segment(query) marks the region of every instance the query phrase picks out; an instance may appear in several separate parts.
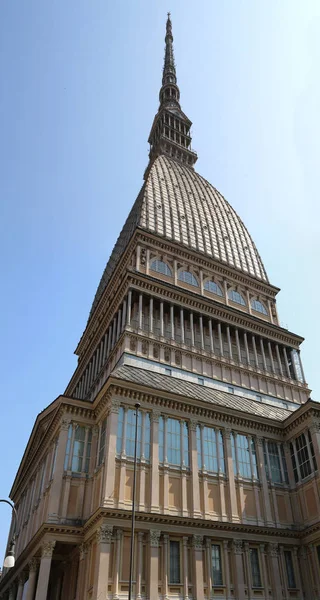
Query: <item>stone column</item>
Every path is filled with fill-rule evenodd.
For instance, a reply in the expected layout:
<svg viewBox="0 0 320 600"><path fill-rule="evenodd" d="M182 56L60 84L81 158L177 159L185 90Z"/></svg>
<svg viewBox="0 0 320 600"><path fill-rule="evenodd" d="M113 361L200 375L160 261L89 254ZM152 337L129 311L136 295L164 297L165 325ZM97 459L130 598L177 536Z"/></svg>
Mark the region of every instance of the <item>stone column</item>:
<svg viewBox="0 0 320 600"><path fill-rule="evenodd" d="M160 411L154 409L151 413L151 425L152 429L151 442L151 474L150 489L151 499L150 497L151 512L159 512L159 425Z"/></svg>
<svg viewBox="0 0 320 600"><path fill-rule="evenodd" d="M255 361L255 365L258 369L259 368L259 364L257 351L255 337L254 335L251 336L253 348Z"/></svg>
<svg viewBox="0 0 320 600"><path fill-rule="evenodd" d="M92 600L100 600L100 598L107 598L108 594L109 572L110 550L113 527L110 525L103 524L96 530L97 547L94 582L93 589Z"/></svg>
<svg viewBox="0 0 320 600"><path fill-rule="evenodd" d="M239 522L239 516L238 511L236 491L234 473L232 453L231 444L231 429L224 429L225 451L225 457L227 472L229 483L230 506L231 512L231 520L234 522Z"/></svg>
<svg viewBox="0 0 320 600"><path fill-rule="evenodd" d="M320 579L319 566L318 559L316 555L316 553L315 546L312 544L308 544L308 553L309 563L311 567L313 574L314 586L314 590L316 593L316 595L314 595L314 598L319 598L320 596Z"/></svg>
<svg viewBox="0 0 320 600"><path fill-rule="evenodd" d="M230 328L231 327L227 326L227 338L229 354L230 359L233 359L232 348L231 337Z"/></svg>
<svg viewBox="0 0 320 600"><path fill-rule="evenodd" d="M147 586L147 598L150 600L158 600L159 565L158 566L159 558L159 546L160 530L149 530L149 578Z"/></svg>
<svg viewBox="0 0 320 600"><path fill-rule="evenodd" d="M173 341L175 339L174 322L174 306L172 305L170 305L170 332L171 330L170 336Z"/></svg>
<svg viewBox="0 0 320 600"><path fill-rule="evenodd" d="M121 547L123 535L123 531L117 528L116 532L115 555L114 563L113 568L113 598L118 600L119 594L119 584L120 576L121 554ZM107 596L102 596L103 599ZM98 597L97 600L101 600ZM95 598L92 600L96 600Z"/></svg>
<svg viewBox="0 0 320 600"><path fill-rule="evenodd" d="M219 341L220 355L223 356L224 354L223 344L222 335L221 323L219 321L217 326L218 330L218 337Z"/></svg>
<svg viewBox="0 0 320 600"><path fill-rule="evenodd" d="M191 345L193 348L195 344L194 331L194 325L193 314L194 313L190 312L190 325L191 341Z"/></svg>
<svg viewBox="0 0 320 600"><path fill-rule="evenodd" d="M136 600L140 600L141 598L142 571L143 551L143 539L144 535L143 532L138 532L137 538L138 540L138 555L136 563Z"/></svg>
<svg viewBox="0 0 320 600"><path fill-rule="evenodd" d="M139 293L139 297L138 312L138 327L141 331L142 328L143 320L143 294L141 293Z"/></svg>
<svg viewBox="0 0 320 600"><path fill-rule="evenodd" d="M270 562L270 571L272 586L272 592L273 596L272 596L274 600L282 600L282 584L280 575L279 560L279 553L278 544L274 543L270 543L268 548L269 552Z"/></svg>
<svg viewBox="0 0 320 600"><path fill-rule="evenodd" d="M127 311L127 324L130 328L131 324L131 315L132 297L132 292L130 289L128 293Z"/></svg>
<svg viewBox="0 0 320 600"><path fill-rule="evenodd" d="M15 592L15 588L12 584L9 589L9 593L8 600L15 600L16 595Z"/></svg>
<svg viewBox="0 0 320 600"><path fill-rule="evenodd" d="M16 600L22 600L23 590L25 582L25 576L24 574L20 574L18 578L18 586L17 591Z"/></svg>
<svg viewBox="0 0 320 600"><path fill-rule="evenodd" d="M164 305L163 301L160 301L160 337L164 337Z"/></svg>
<svg viewBox="0 0 320 600"><path fill-rule="evenodd" d="M150 297L149 302L149 332L152 333L153 333L153 299L154 298Z"/></svg>
<svg viewBox="0 0 320 600"><path fill-rule="evenodd" d="M194 592L193 597L197 600L204 600L204 589L203 556L203 535L193 535L192 541L193 551L193 563L194 567L193 571L194 573L193 586Z"/></svg>
<svg viewBox="0 0 320 600"><path fill-rule="evenodd" d="M210 345L210 349L211 353L214 353L214 343L213 332L212 321L213 320L209 319L209 329Z"/></svg>
<svg viewBox="0 0 320 600"><path fill-rule="evenodd" d="M260 544L260 552L262 571L262 577L264 588L264 592L265 600L269 600L269 585L267 568L266 559L266 549L264 544Z"/></svg>
<svg viewBox="0 0 320 600"><path fill-rule="evenodd" d="M250 563L249 547L249 543L245 542L244 544L245 558L247 577L247 598L251 599L252 597L252 583Z"/></svg>
<svg viewBox="0 0 320 600"><path fill-rule="evenodd" d="M201 349L204 349L204 333L203 322L203 318L201 315L199 318L200 329L200 333Z"/></svg>
<svg viewBox="0 0 320 600"><path fill-rule="evenodd" d="M163 554L162 567L162 587L163 599L167 600L169 596L168 593L168 555L169 537L166 533L163 536L163 546L162 551L163 549L162 556Z"/></svg>
<svg viewBox="0 0 320 600"><path fill-rule="evenodd" d="M66 450L68 435L68 431L71 420L69 419L64 419L61 423L61 427L58 440L55 469L50 489L47 520L49 522L59 522L59 509L61 494Z"/></svg>
<svg viewBox="0 0 320 600"><path fill-rule="evenodd" d="M236 345L237 347L238 360L240 364L242 361L241 352L239 336L239 332L237 328L235 330Z"/></svg>
<svg viewBox="0 0 320 600"><path fill-rule="evenodd" d="M273 373L275 373L275 369L274 365L272 349L271 344L272 343L268 342L268 347L269 355L271 363L271 368Z"/></svg>
<svg viewBox="0 0 320 600"><path fill-rule="evenodd" d="M276 354L279 368L281 376L283 376L283 372L281 360L279 349L279 347L277 343L276 345Z"/></svg>
<svg viewBox="0 0 320 600"><path fill-rule="evenodd" d="M265 354L264 347L263 339L261 337L260 340L260 345L261 351L263 362L264 370L267 371L267 367Z"/></svg>
<svg viewBox="0 0 320 600"><path fill-rule="evenodd" d="M255 437L257 454L258 467L258 471L260 474L262 486L262 492L263 490L262 498L264 506L264 516L267 527L273 524L270 501L268 484L266 475L263 452L263 442L262 438L258 437L256 439Z"/></svg>
<svg viewBox="0 0 320 600"><path fill-rule="evenodd" d="M103 478L104 488L102 491L103 502L104 506L113 506L114 502L115 471L116 463L115 464L116 453L117 430L118 426L118 417L120 402L116 399L112 399L109 413L107 418L106 431L105 458L104 456L104 480Z"/></svg>
<svg viewBox="0 0 320 600"><path fill-rule="evenodd" d="M36 558L32 558L28 565L29 569L29 576L27 592L25 600L34 600L34 598L36 587L36 583L38 566L39 562Z"/></svg>
<svg viewBox="0 0 320 600"><path fill-rule="evenodd" d="M230 573L229 556L229 552L228 541L224 539L223 544L223 554L224 572L225 576L226 594L227 600L230 598L230 593L231 595L230 588L231 588L230 583Z"/></svg>
<svg viewBox="0 0 320 600"><path fill-rule="evenodd" d="M320 471L320 423L317 419L313 419L312 423L309 428L313 444L314 451L317 465L318 467L318 471ZM313 464L311 461L311 465L313 466Z"/></svg>
<svg viewBox="0 0 320 600"><path fill-rule="evenodd" d="M79 567L77 581L77 585L76 596L75 600L82 600L83 596L83 591L85 588L85 560L87 552L87 546L83 543L82 543L79 548Z"/></svg>
<svg viewBox="0 0 320 600"><path fill-rule="evenodd" d="M300 590L301 596L303 593L303 591L301 579L300 569L298 557L298 546L293 547L293 561L295 577L296 583L296 587Z"/></svg>
<svg viewBox="0 0 320 600"><path fill-rule="evenodd" d="M183 537L183 592L184 600L188 600L188 591L189 587L188 580L188 537Z"/></svg>
<svg viewBox="0 0 320 600"><path fill-rule="evenodd" d="M43 543L38 580L37 585L37 589L36 593L35 600L46 600L48 591L49 582L51 566L52 558L56 541L48 541Z"/></svg>
<svg viewBox="0 0 320 600"><path fill-rule="evenodd" d="M244 334L244 341L246 356L247 360L247 364L250 365L250 357L248 343L247 337L247 333L245 331Z"/></svg>
<svg viewBox="0 0 320 600"><path fill-rule="evenodd" d="M201 517L200 504L200 488L199 484L198 463L197 441L196 436L197 421L192 419L190 422L190 433L191 465L192 487L192 503L193 517Z"/></svg>
<svg viewBox="0 0 320 600"><path fill-rule="evenodd" d="M307 554L307 548L301 545L299 553L299 564L301 568L302 579L303 581L303 589L305 593L305 600L314 600L314 594L312 582L312 573L310 567L309 558Z"/></svg>
<svg viewBox="0 0 320 600"><path fill-rule="evenodd" d="M287 347L283 347L283 352L285 363L287 375L288 378L291 378L291 375L288 360L286 348Z"/></svg>
<svg viewBox="0 0 320 600"><path fill-rule="evenodd" d="M212 543L210 538L206 538L206 548L207 576L207 598L210 599L212 595L212 551L211 549Z"/></svg>
<svg viewBox="0 0 320 600"><path fill-rule="evenodd" d="M235 598L238 600L245 600L246 595L245 592L244 574L243 565L243 545L242 540L235 539L233 542L233 548L234 570L234 582Z"/></svg>
<svg viewBox="0 0 320 600"><path fill-rule="evenodd" d="M184 312L182 308L180 310L180 320L181 338L181 343L184 344L185 342L184 325Z"/></svg>

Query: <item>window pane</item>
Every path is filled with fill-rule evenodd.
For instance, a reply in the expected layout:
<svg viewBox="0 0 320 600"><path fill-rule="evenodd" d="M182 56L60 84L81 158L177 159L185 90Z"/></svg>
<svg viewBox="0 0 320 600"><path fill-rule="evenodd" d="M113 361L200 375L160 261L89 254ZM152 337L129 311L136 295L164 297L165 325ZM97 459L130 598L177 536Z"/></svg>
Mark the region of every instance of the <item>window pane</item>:
<svg viewBox="0 0 320 600"><path fill-rule="evenodd" d="M309 457L306 439L303 432L295 441L298 461L300 469L301 478L303 479L311 474L312 470L310 462Z"/></svg>
<svg viewBox="0 0 320 600"><path fill-rule="evenodd" d="M98 458L98 466L101 464L104 457L105 444L106 430L106 418L102 421L100 435L100 440Z"/></svg>
<svg viewBox="0 0 320 600"><path fill-rule="evenodd" d="M221 552L220 545L212 545L212 584L218 586L223 584L222 572L221 557Z"/></svg>
<svg viewBox="0 0 320 600"><path fill-rule="evenodd" d="M269 441L268 444L268 451L270 467L271 474L271 478L272 482L277 483L282 483L282 479L280 461L278 447L277 443Z"/></svg>
<svg viewBox="0 0 320 600"><path fill-rule="evenodd" d="M121 407L119 408L118 419L117 438L117 442L116 451L118 455L120 455L122 450L123 439L123 435L124 415L124 409L125 408Z"/></svg>
<svg viewBox="0 0 320 600"><path fill-rule="evenodd" d="M196 287L199 287L198 281L192 273L188 271L180 271L178 275L178 279L183 282Z"/></svg>
<svg viewBox="0 0 320 600"><path fill-rule="evenodd" d="M181 463L181 444L180 421L176 419L167 418L167 444L168 460L169 464L180 465Z"/></svg>
<svg viewBox="0 0 320 600"><path fill-rule="evenodd" d="M261 587L261 580L260 569L258 551L256 548L251 548L250 551L251 570L252 576L252 587Z"/></svg>
<svg viewBox="0 0 320 600"><path fill-rule="evenodd" d="M219 285L216 283L212 281L206 281L204 285L204 289L208 290L208 291L217 295L222 296L223 294L221 289Z"/></svg>
<svg viewBox="0 0 320 600"><path fill-rule="evenodd" d="M151 265L150 268L152 270L157 272L168 276L172 276L172 272L168 265L164 262L159 260L154 260Z"/></svg>
<svg viewBox="0 0 320 600"><path fill-rule="evenodd" d="M238 292L234 290L229 290L228 295L229 299L234 302L244 306L246 305L246 303L242 295Z"/></svg>
<svg viewBox="0 0 320 600"><path fill-rule="evenodd" d="M170 584L176 584L180 583L180 543L177 541L170 541Z"/></svg>
<svg viewBox="0 0 320 600"><path fill-rule="evenodd" d="M65 459L64 468L66 470L68 469L68 465L71 447L72 430L73 428L72 424L70 424L68 430L68 435L67 442Z"/></svg>
<svg viewBox="0 0 320 600"><path fill-rule="evenodd" d="M159 421L159 462L162 463L164 462L164 420L162 416L160 416Z"/></svg>
<svg viewBox="0 0 320 600"><path fill-rule="evenodd" d="M292 555L291 551L284 551L284 552L286 567L288 582L288 587L291 588L296 588L296 584L295 579L293 564Z"/></svg>
<svg viewBox="0 0 320 600"><path fill-rule="evenodd" d="M241 434L237 434L235 440L237 450L238 460L238 469L241 476L247 478L251 478L251 466L250 461L249 446L247 437Z"/></svg>
<svg viewBox="0 0 320 600"><path fill-rule="evenodd" d="M252 309L256 311L264 314L267 315L267 311L263 304L259 301L257 300L253 300L252 299L251 304Z"/></svg>
<svg viewBox="0 0 320 600"><path fill-rule="evenodd" d="M197 447L198 463L198 468L200 469L203 467L202 462L201 442L201 430L199 425L197 425L196 430Z"/></svg>
<svg viewBox="0 0 320 600"><path fill-rule="evenodd" d="M203 427L203 439L204 459L204 463L206 470L210 472L217 473L219 469L218 468L217 444L216 437L216 433L214 429L209 427Z"/></svg>

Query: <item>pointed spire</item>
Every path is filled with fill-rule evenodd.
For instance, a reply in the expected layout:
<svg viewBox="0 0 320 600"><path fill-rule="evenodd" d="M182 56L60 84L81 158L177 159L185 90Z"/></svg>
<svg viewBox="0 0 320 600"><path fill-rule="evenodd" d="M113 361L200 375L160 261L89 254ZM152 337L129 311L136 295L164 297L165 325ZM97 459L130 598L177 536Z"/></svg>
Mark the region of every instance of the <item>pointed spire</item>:
<svg viewBox="0 0 320 600"><path fill-rule="evenodd" d="M165 50L165 56L163 72L162 83L163 86L169 83L177 83L175 66L173 46L172 24L169 11L166 25Z"/></svg>
<svg viewBox="0 0 320 600"><path fill-rule="evenodd" d="M197 159L197 155L191 148L191 141L190 130L192 123L183 112L180 105L180 92L177 82L175 63L174 59L172 25L170 13L168 13L166 25L165 48L165 54L162 81L162 85L159 95L160 104L158 112L155 117L149 137L150 150L149 155L150 161L144 176L146 178L153 162L159 155L167 155L176 160L189 167L193 167Z"/></svg>

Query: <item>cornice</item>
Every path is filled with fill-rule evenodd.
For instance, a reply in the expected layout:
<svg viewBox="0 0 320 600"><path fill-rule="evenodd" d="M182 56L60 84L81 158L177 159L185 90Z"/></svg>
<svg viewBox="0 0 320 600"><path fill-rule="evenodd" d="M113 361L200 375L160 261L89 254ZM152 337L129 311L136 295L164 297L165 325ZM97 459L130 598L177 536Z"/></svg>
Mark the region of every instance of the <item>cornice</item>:
<svg viewBox="0 0 320 600"><path fill-rule="evenodd" d="M196 310L207 316L249 331L274 341L298 348L300 343L305 339L299 336L270 323L257 319L249 314L240 312L230 306L223 305L187 290L175 287L164 281L154 278L140 272L131 270L128 274L130 284L129 287L152 294L156 294L161 298L169 300L173 303L185 308Z"/></svg>

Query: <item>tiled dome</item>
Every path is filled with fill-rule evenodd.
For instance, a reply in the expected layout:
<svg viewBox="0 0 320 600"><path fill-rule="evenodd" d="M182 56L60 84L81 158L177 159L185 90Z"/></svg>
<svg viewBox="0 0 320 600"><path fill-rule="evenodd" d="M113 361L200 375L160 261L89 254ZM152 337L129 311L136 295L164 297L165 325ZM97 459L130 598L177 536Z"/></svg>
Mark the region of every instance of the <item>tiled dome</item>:
<svg viewBox="0 0 320 600"><path fill-rule="evenodd" d="M146 180L117 241L106 267L97 290L90 314L92 315L119 259L134 231L138 227L211 257L260 280L268 281L264 266L252 239L243 223L231 206L215 188L192 169L164 155L160 155L152 164Z"/></svg>

